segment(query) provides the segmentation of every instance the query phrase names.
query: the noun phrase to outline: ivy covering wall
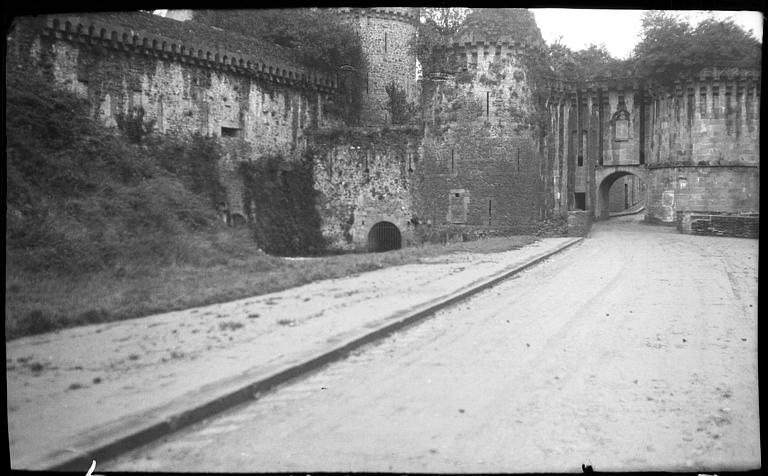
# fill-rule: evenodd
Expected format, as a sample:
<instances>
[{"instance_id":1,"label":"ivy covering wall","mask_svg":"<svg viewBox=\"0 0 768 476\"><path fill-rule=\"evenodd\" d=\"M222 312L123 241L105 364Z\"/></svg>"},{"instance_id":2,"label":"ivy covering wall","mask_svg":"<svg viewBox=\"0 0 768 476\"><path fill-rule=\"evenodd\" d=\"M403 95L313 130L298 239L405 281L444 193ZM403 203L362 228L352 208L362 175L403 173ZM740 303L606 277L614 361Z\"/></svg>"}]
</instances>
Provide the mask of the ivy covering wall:
<instances>
[{"instance_id":1,"label":"ivy covering wall","mask_svg":"<svg viewBox=\"0 0 768 476\"><path fill-rule=\"evenodd\" d=\"M266 155L253 162L240 162L238 169L244 183L244 192L243 197L246 213L250 218L254 238L263 251L272 254L290 256L319 254L325 250L325 242L320 230L321 220L315 206L316 200L313 184L313 162L306 156L298 161L288 161L280 155Z\"/></svg>"}]
</instances>

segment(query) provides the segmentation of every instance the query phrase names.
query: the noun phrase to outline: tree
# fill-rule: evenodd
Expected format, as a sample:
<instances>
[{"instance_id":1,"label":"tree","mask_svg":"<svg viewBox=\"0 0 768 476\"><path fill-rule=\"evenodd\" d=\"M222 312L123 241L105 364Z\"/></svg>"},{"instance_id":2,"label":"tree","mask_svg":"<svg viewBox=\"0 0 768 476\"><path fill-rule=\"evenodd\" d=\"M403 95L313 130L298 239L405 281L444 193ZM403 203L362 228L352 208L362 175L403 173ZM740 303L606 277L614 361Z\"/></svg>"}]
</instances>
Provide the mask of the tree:
<instances>
[{"instance_id":1,"label":"tree","mask_svg":"<svg viewBox=\"0 0 768 476\"><path fill-rule=\"evenodd\" d=\"M760 68L761 47L760 43L731 20L718 20L710 16L695 27L668 12L650 11L643 14L641 39L634 51L636 71L640 75L653 77L659 80L675 78L679 73L695 71L705 67L714 66Z\"/></svg>"},{"instance_id":2,"label":"tree","mask_svg":"<svg viewBox=\"0 0 768 476\"><path fill-rule=\"evenodd\" d=\"M461 26L465 18L472 10L468 8L458 7L445 8L425 7L420 9L422 23L427 23L433 26L438 34L444 37L449 37L455 34Z\"/></svg>"},{"instance_id":3,"label":"tree","mask_svg":"<svg viewBox=\"0 0 768 476\"><path fill-rule=\"evenodd\" d=\"M204 23L244 35L261 38L296 51L301 61L311 67L333 71L337 71L340 66L346 64L361 70L365 68L365 60L360 40L352 28L343 22L332 10L317 8L307 9L218 10L201 10L195 12L195 20Z\"/></svg>"},{"instance_id":4,"label":"tree","mask_svg":"<svg viewBox=\"0 0 768 476\"><path fill-rule=\"evenodd\" d=\"M631 66L628 61L613 58L603 44L599 45L590 44L587 48L577 51L573 51L565 45L559 39L549 47L549 59L555 74L563 79L573 81L582 81L601 77L622 76L630 74Z\"/></svg>"},{"instance_id":5,"label":"tree","mask_svg":"<svg viewBox=\"0 0 768 476\"><path fill-rule=\"evenodd\" d=\"M468 8L442 8L428 7L420 9L421 15L419 29L415 43L412 47L424 71L429 72L449 71L454 69L445 47L453 36L458 32L467 16L472 11Z\"/></svg>"}]
</instances>

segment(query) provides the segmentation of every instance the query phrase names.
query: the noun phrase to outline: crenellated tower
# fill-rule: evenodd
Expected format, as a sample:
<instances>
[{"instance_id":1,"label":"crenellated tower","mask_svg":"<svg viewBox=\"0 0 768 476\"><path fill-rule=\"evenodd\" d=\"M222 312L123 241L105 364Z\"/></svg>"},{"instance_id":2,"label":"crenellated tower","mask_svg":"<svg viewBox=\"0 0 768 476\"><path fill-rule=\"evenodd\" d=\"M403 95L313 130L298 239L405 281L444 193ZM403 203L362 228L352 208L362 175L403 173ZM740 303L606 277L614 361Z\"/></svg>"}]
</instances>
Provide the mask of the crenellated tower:
<instances>
[{"instance_id":1,"label":"crenellated tower","mask_svg":"<svg viewBox=\"0 0 768 476\"><path fill-rule=\"evenodd\" d=\"M409 7L377 7L375 8L338 8L339 13L344 20L353 26L360 39L367 62L367 70L350 72L363 76L359 78L365 86L362 91L363 96L361 118L361 125L372 126L388 124L391 120L386 107L388 99L386 86L393 82L405 91L407 100L414 103L418 101L418 92L417 61L411 45L416 38L419 19L419 8Z\"/></svg>"}]
</instances>

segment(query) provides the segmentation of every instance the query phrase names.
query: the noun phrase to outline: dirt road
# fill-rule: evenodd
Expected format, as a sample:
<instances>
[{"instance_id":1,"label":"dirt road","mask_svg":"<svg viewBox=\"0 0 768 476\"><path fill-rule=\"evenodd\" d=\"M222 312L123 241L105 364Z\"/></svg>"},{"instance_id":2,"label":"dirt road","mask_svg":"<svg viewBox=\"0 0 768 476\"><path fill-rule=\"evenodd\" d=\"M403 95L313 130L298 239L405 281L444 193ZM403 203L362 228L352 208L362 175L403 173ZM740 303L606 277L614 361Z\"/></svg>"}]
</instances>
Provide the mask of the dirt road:
<instances>
[{"instance_id":1,"label":"dirt road","mask_svg":"<svg viewBox=\"0 0 768 476\"><path fill-rule=\"evenodd\" d=\"M644 226L626 218L597 224L589 240L457 306L308 377L286 385L252 402L110 462L97 462L97 471L236 471L581 472L582 462L598 470L719 470L752 469L760 467L757 368L757 240L679 235L674 229Z\"/></svg>"}]
</instances>

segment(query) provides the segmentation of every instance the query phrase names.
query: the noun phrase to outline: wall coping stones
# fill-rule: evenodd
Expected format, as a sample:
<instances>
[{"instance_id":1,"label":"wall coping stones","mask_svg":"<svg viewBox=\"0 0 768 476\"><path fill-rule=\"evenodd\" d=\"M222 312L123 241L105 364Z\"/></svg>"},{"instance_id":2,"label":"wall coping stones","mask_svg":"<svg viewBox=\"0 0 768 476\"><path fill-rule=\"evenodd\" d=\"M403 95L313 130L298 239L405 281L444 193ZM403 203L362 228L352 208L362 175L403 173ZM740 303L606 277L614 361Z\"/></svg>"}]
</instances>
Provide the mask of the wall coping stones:
<instances>
[{"instance_id":1,"label":"wall coping stones","mask_svg":"<svg viewBox=\"0 0 768 476\"><path fill-rule=\"evenodd\" d=\"M45 15L45 26L41 34L66 41L99 45L115 50L152 56L213 69L228 71L258 78L276 83L319 90L325 92L333 92L338 86L334 76L299 65L294 52L278 45L193 22L179 22L143 12L110 12L95 14L67 14Z\"/></svg>"},{"instance_id":2,"label":"wall coping stones","mask_svg":"<svg viewBox=\"0 0 768 476\"><path fill-rule=\"evenodd\" d=\"M343 7L338 9L341 15L346 16L355 16L395 20L418 25L419 21L419 9L416 7L372 7L368 8L354 7Z\"/></svg>"}]
</instances>

